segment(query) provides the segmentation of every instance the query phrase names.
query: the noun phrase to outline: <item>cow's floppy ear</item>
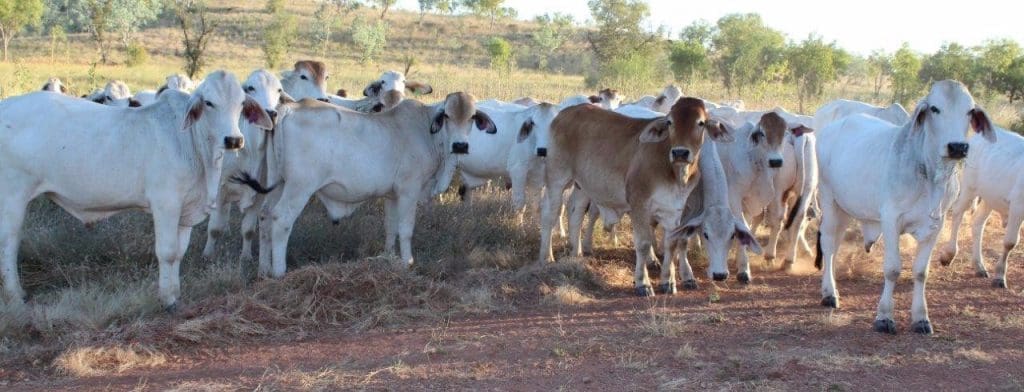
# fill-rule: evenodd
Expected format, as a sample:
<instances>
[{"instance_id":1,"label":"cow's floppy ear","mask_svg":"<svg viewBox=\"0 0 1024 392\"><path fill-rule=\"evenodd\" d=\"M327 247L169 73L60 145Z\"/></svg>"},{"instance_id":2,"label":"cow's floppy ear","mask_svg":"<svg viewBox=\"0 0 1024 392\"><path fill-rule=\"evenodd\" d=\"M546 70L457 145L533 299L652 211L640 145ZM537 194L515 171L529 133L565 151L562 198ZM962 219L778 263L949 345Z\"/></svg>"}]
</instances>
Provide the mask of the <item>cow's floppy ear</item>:
<instances>
[{"instance_id":1,"label":"cow's floppy ear","mask_svg":"<svg viewBox=\"0 0 1024 392\"><path fill-rule=\"evenodd\" d=\"M204 111L204 103L205 101L202 96L196 93L190 101L189 107L182 125L182 130L189 130L201 117Z\"/></svg>"},{"instance_id":2,"label":"cow's floppy ear","mask_svg":"<svg viewBox=\"0 0 1024 392\"><path fill-rule=\"evenodd\" d=\"M596 104L601 102L601 97L596 95L591 95L593 96L589 96L588 99L591 103Z\"/></svg>"},{"instance_id":3,"label":"cow's floppy ear","mask_svg":"<svg viewBox=\"0 0 1024 392\"><path fill-rule=\"evenodd\" d=\"M415 81L405 81L406 89L416 94L420 95L424 95L431 94L433 91L432 87L428 84L423 83Z\"/></svg>"},{"instance_id":4,"label":"cow's floppy ear","mask_svg":"<svg viewBox=\"0 0 1024 392\"><path fill-rule=\"evenodd\" d=\"M247 97L243 103L242 116L251 124L265 130L271 130L274 128L273 123L266 111L254 100Z\"/></svg>"},{"instance_id":5,"label":"cow's floppy ear","mask_svg":"<svg viewBox=\"0 0 1024 392\"><path fill-rule=\"evenodd\" d=\"M435 134L439 132L442 128L447 117L446 113L443 111L441 111L436 114L431 123L430 129L430 133Z\"/></svg>"},{"instance_id":6,"label":"cow's floppy ear","mask_svg":"<svg viewBox=\"0 0 1024 392\"><path fill-rule=\"evenodd\" d=\"M927 115L929 110L930 106L926 101L922 101L915 107L915 111L911 117L914 123L912 128L916 129L922 126Z\"/></svg>"},{"instance_id":7,"label":"cow's floppy ear","mask_svg":"<svg viewBox=\"0 0 1024 392\"><path fill-rule=\"evenodd\" d=\"M661 95L655 99L654 104L658 106L664 105L663 104L667 98L666 96L662 95Z\"/></svg>"},{"instance_id":8,"label":"cow's floppy ear","mask_svg":"<svg viewBox=\"0 0 1024 392\"><path fill-rule=\"evenodd\" d=\"M62 94L67 94L68 91L66 86L62 85L60 85L60 90Z\"/></svg>"},{"instance_id":9,"label":"cow's floppy ear","mask_svg":"<svg viewBox=\"0 0 1024 392\"><path fill-rule=\"evenodd\" d=\"M518 135L517 139L517 143L520 143L527 139L532 131L535 124L532 118L530 118L523 123Z\"/></svg>"},{"instance_id":10,"label":"cow's floppy ear","mask_svg":"<svg viewBox=\"0 0 1024 392\"><path fill-rule=\"evenodd\" d=\"M986 112L977 105L975 108L969 111L971 126L987 140L992 143L996 142L996 136L990 120Z\"/></svg>"},{"instance_id":11,"label":"cow's floppy ear","mask_svg":"<svg viewBox=\"0 0 1024 392\"><path fill-rule=\"evenodd\" d=\"M471 117L474 121L477 128L489 134L495 134L497 130L496 126L488 115L482 111L478 111Z\"/></svg>"},{"instance_id":12,"label":"cow's floppy ear","mask_svg":"<svg viewBox=\"0 0 1024 392\"><path fill-rule=\"evenodd\" d=\"M279 105L287 104L296 102L291 96L286 93L282 92L279 98Z\"/></svg>"},{"instance_id":13,"label":"cow's floppy ear","mask_svg":"<svg viewBox=\"0 0 1024 392\"><path fill-rule=\"evenodd\" d=\"M703 214L702 214L692 218L691 219L678 227L668 234L667 241L676 241L689 238L701 231L701 229L703 222Z\"/></svg>"},{"instance_id":14,"label":"cow's floppy ear","mask_svg":"<svg viewBox=\"0 0 1024 392\"><path fill-rule=\"evenodd\" d=\"M732 130L723 122L713 119L709 119L705 121L705 126L706 130L711 137L713 141L723 143L730 143L735 141Z\"/></svg>"},{"instance_id":15,"label":"cow's floppy ear","mask_svg":"<svg viewBox=\"0 0 1024 392\"><path fill-rule=\"evenodd\" d=\"M763 250L751 232L738 222L735 226L734 238L741 244L747 246L750 251L756 254L761 254Z\"/></svg>"},{"instance_id":16,"label":"cow's floppy ear","mask_svg":"<svg viewBox=\"0 0 1024 392\"><path fill-rule=\"evenodd\" d=\"M668 137L671 122L668 118L664 117L655 120L650 123L646 127L641 133L638 140L642 143L657 143L663 141Z\"/></svg>"},{"instance_id":17,"label":"cow's floppy ear","mask_svg":"<svg viewBox=\"0 0 1024 392\"><path fill-rule=\"evenodd\" d=\"M814 129L805 126L801 124L791 128L791 132L795 137L799 137L805 134L814 132Z\"/></svg>"},{"instance_id":18,"label":"cow's floppy ear","mask_svg":"<svg viewBox=\"0 0 1024 392\"><path fill-rule=\"evenodd\" d=\"M140 107L142 106L141 103L133 98L129 98L129 102L128 106L131 107Z\"/></svg>"}]
</instances>

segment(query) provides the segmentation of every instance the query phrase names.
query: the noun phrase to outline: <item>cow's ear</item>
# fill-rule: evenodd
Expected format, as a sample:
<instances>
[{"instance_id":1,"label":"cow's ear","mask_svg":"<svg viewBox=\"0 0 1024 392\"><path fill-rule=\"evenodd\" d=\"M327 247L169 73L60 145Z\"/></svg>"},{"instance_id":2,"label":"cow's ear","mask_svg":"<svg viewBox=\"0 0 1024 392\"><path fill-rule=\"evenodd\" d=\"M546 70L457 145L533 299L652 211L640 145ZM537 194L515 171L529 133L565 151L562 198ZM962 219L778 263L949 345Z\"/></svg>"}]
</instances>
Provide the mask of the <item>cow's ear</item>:
<instances>
[{"instance_id":1,"label":"cow's ear","mask_svg":"<svg viewBox=\"0 0 1024 392\"><path fill-rule=\"evenodd\" d=\"M669 235L667 241L675 241L687 239L700 232L703 224L703 215L699 215L692 218L685 223L673 230Z\"/></svg>"},{"instance_id":2,"label":"cow's ear","mask_svg":"<svg viewBox=\"0 0 1024 392\"><path fill-rule=\"evenodd\" d=\"M642 143L657 143L667 139L671 122L668 118L660 118L651 122L641 133L638 140Z\"/></svg>"},{"instance_id":3,"label":"cow's ear","mask_svg":"<svg viewBox=\"0 0 1024 392\"><path fill-rule=\"evenodd\" d=\"M522 126L518 134L517 139L517 143L520 143L526 140L529 136L533 129L535 124L532 118L530 118L523 122Z\"/></svg>"},{"instance_id":4,"label":"cow's ear","mask_svg":"<svg viewBox=\"0 0 1024 392\"><path fill-rule=\"evenodd\" d=\"M423 83L415 81L406 81L406 89L418 95L424 95L431 94L433 91L432 87L428 84Z\"/></svg>"},{"instance_id":5,"label":"cow's ear","mask_svg":"<svg viewBox=\"0 0 1024 392\"><path fill-rule=\"evenodd\" d=\"M439 132L442 128L447 117L446 113L443 111L439 111L434 117L431 123L430 130L430 134L435 134Z\"/></svg>"},{"instance_id":6,"label":"cow's ear","mask_svg":"<svg viewBox=\"0 0 1024 392\"><path fill-rule=\"evenodd\" d=\"M922 126L928 113L930 106L927 102L921 101L915 108L915 110L911 118L914 121L913 128L916 129Z\"/></svg>"},{"instance_id":7,"label":"cow's ear","mask_svg":"<svg viewBox=\"0 0 1024 392\"><path fill-rule=\"evenodd\" d=\"M814 132L814 129L805 126L801 124L791 128L791 132L795 137L799 137L805 134Z\"/></svg>"},{"instance_id":8,"label":"cow's ear","mask_svg":"<svg viewBox=\"0 0 1024 392\"><path fill-rule=\"evenodd\" d=\"M705 123L705 128L707 132L711 137L713 141L721 143L730 143L735 141L734 132L723 122L713 119L708 119Z\"/></svg>"},{"instance_id":9,"label":"cow's ear","mask_svg":"<svg viewBox=\"0 0 1024 392\"><path fill-rule=\"evenodd\" d=\"M269 116L255 100L247 97L243 103L242 115L249 123L267 131L273 129L273 122L269 117Z\"/></svg>"},{"instance_id":10,"label":"cow's ear","mask_svg":"<svg viewBox=\"0 0 1024 392\"><path fill-rule=\"evenodd\" d=\"M654 104L658 106L659 106L663 105L666 99L667 99L666 96L662 95L661 95L655 99Z\"/></svg>"},{"instance_id":11,"label":"cow's ear","mask_svg":"<svg viewBox=\"0 0 1024 392\"><path fill-rule=\"evenodd\" d=\"M137 100L133 98L129 98L129 102L128 106L131 107L140 107L142 106L140 102Z\"/></svg>"},{"instance_id":12,"label":"cow's ear","mask_svg":"<svg viewBox=\"0 0 1024 392\"><path fill-rule=\"evenodd\" d=\"M588 99L591 103L596 104L601 102L601 97L596 95L591 95L593 96L589 96Z\"/></svg>"},{"instance_id":13,"label":"cow's ear","mask_svg":"<svg viewBox=\"0 0 1024 392\"><path fill-rule=\"evenodd\" d=\"M496 126L488 115L482 111L478 111L471 117L474 121L477 128L489 134L495 134L497 130Z\"/></svg>"},{"instance_id":14,"label":"cow's ear","mask_svg":"<svg viewBox=\"0 0 1024 392\"><path fill-rule=\"evenodd\" d=\"M282 92L279 98L279 105L287 104L296 102L291 96L286 93Z\"/></svg>"},{"instance_id":15,"label":"cow's ear","mask_svg":"<svg viewBox=\"0 0 1024 392\"><path fill-rule=\"evenodd\" d=\"M756 239L749 230L746 229L743 224L737 223L735 226L734 238L741 244L747 246L750 251L756 254L761 254L763 251Z\"/></svg>"},{"instance_id":16,"label":"cow's ear","mask_svg":"<svg viewBox=\"0 0 1024 392\"><path fill-rule=\"evenodd\" d=\"M987 140L992 143L996 142L996 136L990 120L986 112L977 105L975 108L969 111L971 126Z\"/></svg>"},{"instance_id":17,"label":"cow's ear","mask_svg":"<svg viewBox=\"0 0 1024 392\"><path fill-rule=\"evenodd\" d=\"M347 98L347 90L343 89L339 89L336 91L336 95L343 98Z\"/></svg>"},{"instance_id":18,"label":"cow's ear","mask_svg":"<svg viewBox=\"0 0 1024 392\"><path fill-rule=\"evenodd\" d=\"M196 94L190 101L189 108L185 116L182 126L182 130L188 130L200 119L204 111L205 100L203 99L202 95Z\"/></svg>"}]
</instances>

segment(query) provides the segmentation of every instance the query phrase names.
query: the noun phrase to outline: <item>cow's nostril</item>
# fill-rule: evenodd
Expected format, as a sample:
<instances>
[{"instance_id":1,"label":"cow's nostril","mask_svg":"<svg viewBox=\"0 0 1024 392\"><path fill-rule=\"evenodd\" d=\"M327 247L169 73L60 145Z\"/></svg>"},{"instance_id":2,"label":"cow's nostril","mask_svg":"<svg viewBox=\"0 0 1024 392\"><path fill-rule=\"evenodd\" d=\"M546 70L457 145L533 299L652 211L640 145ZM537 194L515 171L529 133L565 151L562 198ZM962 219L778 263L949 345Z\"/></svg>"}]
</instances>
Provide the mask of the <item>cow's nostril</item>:
<instances>
[{"instance_id":1,"label":"cow's nostril","mask_svg":"<svg viewBox=\"0 0 1024 392\"><path fill-rule=\"evenodd\" d=\"M769 162L769 166L772 168L780 168L783 164L783 160L781 159L770 159Z\"/></svg>"},{"instance_id":2,"label":"cow's nostril","mask_svg":"<svg viewBox=\"0 0 1024 392\"><path fill-rule=\"evenodd\" d=\"M271 121L275 121L277 116L277 112L275 110L271 110L267 109L266 112L271 120Z\"/></svg>"},{"instance_id":3,"label":"cow's nostril","mask_svg":"<svg viewBox=\"0 0 1024 392\"><path fill-rule=\"evenodd\" d=\"M947 149L949 157L955 159L962 159L966 157L970 146L966 143L950 143L947 145Z\"/></svg>"},{"instance_id":4,"label":"cow's nostril","mask_svg":"<svg viewBox=\"0 0 1024 392\"><path fill-rule=\"evenodd\" d=\"M547 148L537 148L537 156L540 157L546 157L547 155Z\"/></svg>"},{"instance_id":5,"label":"cow's nostril","mask_svg":"<svg viewBox=\"0 0 1024 392\"><path fill-rule=\"evenodd\" d=\"M688 161L689 159L690 151L686 149L680 148L675 148L671 150L671 157L673 161Z\"/></svg>"},{"instance_id":6,"label":"cow's nostril","mask_svg":"<svg viewBox=\"0 0 1024 392\"><path fill-rule=\"evenodd\" d=\"M456 142L452 144L452 153L457 154L468 154L469 150L469 144L466 142Z\"/></svg>"},{"instance_id":7,"label":"cow's nostril","mask_svg":"<svg viewBox=\"0 0 1024 392\"><path fill-rule=\"evenodd\" d=\"M243 148L244 144L244 139L240 137L233 137L229 136L224 138L224 148L228 150L234 150Z\"/></svg>"}]
</instances>

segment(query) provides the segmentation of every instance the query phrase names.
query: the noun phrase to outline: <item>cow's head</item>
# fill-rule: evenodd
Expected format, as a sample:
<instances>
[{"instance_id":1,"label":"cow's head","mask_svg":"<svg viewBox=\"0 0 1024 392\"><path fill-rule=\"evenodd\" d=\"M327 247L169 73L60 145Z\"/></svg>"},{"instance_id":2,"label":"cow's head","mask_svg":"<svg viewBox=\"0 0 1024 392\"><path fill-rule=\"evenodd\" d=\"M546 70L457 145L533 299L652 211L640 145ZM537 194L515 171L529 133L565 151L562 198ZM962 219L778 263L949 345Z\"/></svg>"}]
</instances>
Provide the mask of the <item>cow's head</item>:
<instances>
[{"instance_id":1,"label":"cow's head","mask_svg":"<svg viewBox=\"0 0 1024 392\"><path fill-rule=\"evenodd\" d=\"M533 145L532 149L537 157L546 157L550 140L550 133L551 123L558 113L558 108L554 105L546 102L542 102L530 108L528 112L530 115L521 125L517 138L517 143L529 143Z\"/></svg>"},{"instance_id":2,"label":"cow's head","mask_svg":"<svg viewBox=\"0 0 1024 392\"><path fill-rule=\"evenodd\" d=\"M246 96L234 75L223 71L217 71L207 76L203 83L192 93L182 128L187 130L191 129L197 136L215 150L236 150L244 147L244 138L238 126L240 118L262 129L272 129L273 125L268 115L255 100Z\"/></svg>"},{"instance_id":3,"label":"cow's head","mask_svg":"<svg viewBox=\"0 0 1024 392\"><path fill-rule=\"evenodd\" d=\"M707 207L701 214L683 223L673 234L673 238L689 238L696 234L702 235L702 243L708 257L708 277L717 281L722 281L728 278L729 272L727 261L733 238L746 246L754 253L759 254L763 251L745 224L734 216L730 208L723 206Z\"/></svg>"},{"instance_id":4,"label":"cow's head","mask_svg":"<svg viewBox=\"0 0 1024 392\"><path fill-rule=\"evenodd\" d=\"M496 133L496 126L484 112L477 110L473 96L463 92L456 92L448 95L443 104L433 116L430 127L430 133L446 139L444 145L450 145L450 153L455 154L469 154L469 146L468 140L469 132L476 131L491 133Z\"/></svg>"},{"instance_id":5,"label":"cow's head","mask_svg":"<svg viewBox=\"0 0 1024 392\"><path fill-rule=\"evenodd\" d=\"M62 94L67 94L67 88L63 84L60 79L55 77L50 77L46 83L42 86L41 91L48 91L57 93Z\"/></svg>"},{"instance_id":6,"label":"cow's head","mask_svg":"<svg viewBox=\"0 0 1024 392\"><path fill-rule=\"evenodd\" d=\"M87 96L87 99L99 104L116 107L135 107L140 106L137 101L133 100L129 87L123 82L119 80L113 80L108 82L103 90L95 92Z\"/></svg>"},{"instance_id":7,"label":"cow's head","mask_svg":"<svg viewBox=\"0 0 1024 392\"><path fill-rule=\"evenodd\" d=\"M379 79L369 84L363 91L364 96L376 99L381 105L381 110L388 110L393 108L405 98L405 91L407 90L416 94L429 94L433 92L432 87L428 84L406 80L404 73L393 71L388 71L383 73Z\"/></svg>"},{"instance_id":8,"label":"cow's head","mask_svg":"<svg viewBox=\"0 0 1024 392\"><path fill-rule=\"evenodd\" d=\"M682 97L682 92L676 85L670 85L665 87L665 88L659 96L655 98L654 106L653 110L661 112L667 112L678 99Z\"/></svg>"},{"instance_id":9,"label":"cow's head","mask_svg":"<svg viewBox=\"0 0 1024 392\"><path fill-rule=\"evenodd\" d=\"M600 90L598 94L588 97L590 103L597 105L608 110L613 110L619 107L622 101L622 97L617 90L607 88Z\"/></svg>"},{"instance_id":10,"label":"cow's head","mask_svg":"<svg viewBox=\"0 0 1024 392\"><path fill-rule=\"evenodd\" d=\"M936 154L943 159L958 160L967 157L968 149L967 136L971 128L991 142L995 142L996 136L989 117L983 109L975 103L971 95L962 83L952 80L945 80L933 84L928 95L919 102L911 118L913 132L923 132L925 142L926 154Z\"/></svg>"},{"instance_id":11,"label":"cow's head","mask_svg":"<svg viewBox=\"0 0 1024 392\"><path fill-rule=\"evenodd\" d=\"M681 99L675 103L667 116L651 120L644 130L640 133L640 143L661 143L667 141L670 147L668 158L671 164L680 168L684 178L688 177L690 168L695 168L705 133L717 141L726 142L731 142L732 138L727 129L717 121L709 118L701 100L687 97Z\"/></svg>"},{"instance_id":12,"label":"cow's head","mask_svg":"<svg viewBox=\"0 0 1024 392\"><path fill-rule=\"evenodd\" d=\"M281 83L285 92L294 99L299 100L306 98L314 99L327 102L328 98L326 87L326 82L329 77L327 73L326 65L321 61L303 60L295 63L293 69L282 73Z\"/></svg>"},{"instance_id":13,"label":"cow's head","mask_svg":"<svg viewBox=\"0 0 1024 392\"><path fill-rule=\"evenodd\" d=\"M270 72L261 69L252 72L242 85L243 90L248 98L256 103L258 109L264 112L271 123L277 119L277 106L287 101L282 85L279 79ZM250 147L255 150L261 149L265 140L265 132L251 132L253 127L243 127L243 135ZM254 109L250 106L243 107L242 120L254 124L261 120L250 111Z\"/></svg>"},{"instance_id":14,"label":"cow's head","mask_svg":"<svg viewBox=\"0 0 1024 392\"><path fill-rule=\"evenodd\" d=\"M191 92L195 88L195 84L187 75L181 74L173 74L166 77L164 86L169 89L173 89L185 92Z\"/></svg>"},{"instance_id":15,"label":"cow's head","mask_svg":"<svg viewBox=\"0 0 1024 392\"><path fill-rule=\"evenodd\" d=\"M783 163L783 144L787 131L789 128L785 119L775 112L768 112L762 115L756 127L749 136L752 147L753 158L757 163L766 165L771 168L777 169L782 167Z\"/></svg>"}]
</instances>

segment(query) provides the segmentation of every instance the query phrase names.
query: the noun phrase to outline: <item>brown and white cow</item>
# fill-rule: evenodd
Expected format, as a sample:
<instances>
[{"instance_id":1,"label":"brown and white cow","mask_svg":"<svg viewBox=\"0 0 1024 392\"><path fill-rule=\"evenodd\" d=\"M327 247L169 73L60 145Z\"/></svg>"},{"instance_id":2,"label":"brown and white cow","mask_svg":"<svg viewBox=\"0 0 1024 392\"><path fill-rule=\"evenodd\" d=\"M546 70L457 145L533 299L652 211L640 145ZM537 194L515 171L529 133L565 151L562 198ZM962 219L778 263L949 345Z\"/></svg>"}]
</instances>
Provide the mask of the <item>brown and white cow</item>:
<instances>
[{"instance_id":1,"label":"brown and white cow","mask_svg":"<svg viewBox=\"0 0 1024 392\"><path fill-rule=\"evenodd\" d=\"M716 121L710 120L701 100L692 98L683 98L674 105L668 116L649 119L636 119L591 105L579 105L563 110L552 123L550 149L545 167L545 186L541 217L541 239L540 262L554 261L551 245L551 231L562 202L561 194L570 185L577 184L601 210L601 216L608 222L614 223L625 213L633 214L636 257L635 286L639 296L653 295L653 289L645 268L653 242L653 231L648 223L658 223L668 230L674 229L679 223L686 198L696 185L697 167L705 131L714 139L725 142L733 140L727 130ZM574 249L579 249L580 226L570 225L569 239Z\"/></svg>"}]
</instances>

